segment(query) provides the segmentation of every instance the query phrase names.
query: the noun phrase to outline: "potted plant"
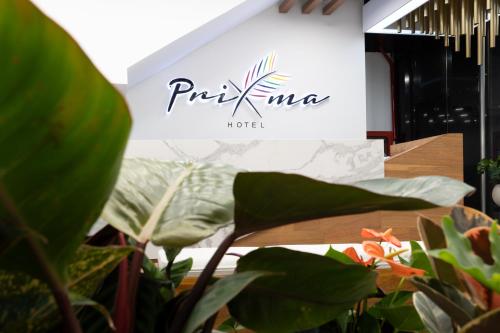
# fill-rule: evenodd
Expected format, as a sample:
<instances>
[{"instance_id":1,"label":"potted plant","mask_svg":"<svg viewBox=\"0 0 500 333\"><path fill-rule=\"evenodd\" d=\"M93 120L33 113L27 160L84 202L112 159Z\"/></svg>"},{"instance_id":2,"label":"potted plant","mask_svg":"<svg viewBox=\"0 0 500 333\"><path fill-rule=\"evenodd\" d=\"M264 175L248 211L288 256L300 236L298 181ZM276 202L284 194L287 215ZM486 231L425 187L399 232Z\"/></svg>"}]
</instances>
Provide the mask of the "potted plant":
<instances>
[{"instance_id":1,"label":"potted plant","mask_svg":"<svg viewBox=\"0 0 500 333\"><path fill-rule=\"evenodd\" d=\"M479 174L487 173L489 176L491 181L495 184L492 193L492 198L496 205L500 206L500 185L499 187L500 180L500 155L495 159L484 159L479 162L477 166L477 170Z\"/></svg>"}]
</instances>

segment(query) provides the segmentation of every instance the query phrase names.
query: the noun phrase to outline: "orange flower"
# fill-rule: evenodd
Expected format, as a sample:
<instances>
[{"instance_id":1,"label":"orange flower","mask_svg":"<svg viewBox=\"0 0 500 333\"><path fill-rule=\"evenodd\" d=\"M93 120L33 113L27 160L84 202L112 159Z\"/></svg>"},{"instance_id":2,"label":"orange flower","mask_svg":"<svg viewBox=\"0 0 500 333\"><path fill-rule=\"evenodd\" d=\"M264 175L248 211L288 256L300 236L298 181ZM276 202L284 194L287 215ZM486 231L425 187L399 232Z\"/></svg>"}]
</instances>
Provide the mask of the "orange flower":
<instances>
[{"instance_id":1,"label":"orange flower","mask_svg":"<svg viewBox=\"0 0 500 333\"><path fill-rule=\"evenodd\" d=\"M387 229L385 232L381 233L376 231L372 229L362 228L361 233L361 237L369 239L377 238L390 243L398 247L401 247L401 243L396 237L392 235L392 228Z\"/></svg>"},{"instance_id":2,"label":"orange flower","mask_svg":"<svg viewBox=\"0 0 500 333\"><path fill-rule=\"evenodd\" d=\"M371 256L371 257L387 263L391 268L393 273L401 277L408 277L417 275L422 277L425 273L425 270L415 268L404 265L386 257L384 249L377 242L371 241L363 241L363 249L367 255ZM391 254L386 255L391 257Z\"/></svg>"},{"instance_id":3,"label":"orange flower","mask_svg":"<svg viewBox=\"0 0 500 333\"><path fill-rule=\"evenodd\" d=\"M390 266L394 274L401 277L422 276L426 274L425 270L415 268L408 266L402 265L402 264L386 258L385 262L387 262Z\"/></svg>"},{"instance_id":4,"label":"orange flower","mask_svg":"<svg viewBox=\"0 0 500 333\"><path fill-rule=\"evenodd\" d=\"M365 241L361 244L363 244L363 249L367 255L368 255L375 258L379 258L384 257L385 253L384 250L381 245L376 242L372 241Z\"/></svg>"},{"instance_id":5,"label":"orange flower","mask_svg":"<svg viewBox=\"0 0 500 333\"><path fill-rule=\"evenodd\" d=\"M367 261L363 261L362 259L357 253L354 247L350 247L346 249L342 252L345 254L349 257L356 263L358 263L365 266L368 266L372 264L374 260L373 258Z\"/></svg>"}]
</instances>

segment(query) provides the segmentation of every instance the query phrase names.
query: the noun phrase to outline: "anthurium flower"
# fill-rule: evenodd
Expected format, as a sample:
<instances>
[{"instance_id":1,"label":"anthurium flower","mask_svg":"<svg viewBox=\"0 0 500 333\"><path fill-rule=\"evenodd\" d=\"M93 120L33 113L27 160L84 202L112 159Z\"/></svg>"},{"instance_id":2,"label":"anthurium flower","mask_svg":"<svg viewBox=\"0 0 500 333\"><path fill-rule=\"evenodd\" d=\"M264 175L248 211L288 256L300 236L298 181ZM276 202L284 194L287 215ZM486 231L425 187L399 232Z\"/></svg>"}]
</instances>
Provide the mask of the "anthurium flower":
<instances>
[{"instance_id":1,"label":"anthurium flower","mask_svg":"<svg viewBox=\"0 0 500 333\"><path fill-rule=\"evenodd\" d=\"M363 249L367 255L368 255L374 258L382 258L385 256L385 252L382 246L376 242L372 241L365 241L361 244L363 245Z\"/></svg>"},{"instance_id":2,"label":"anthurium flower","mask_svg":"<svg viewBox=\"0 0 500 333\"><path fill-rule=\"evenodd\" d=\"M393 273L401 277L419 276L423 276L425 274L425 270L415 268L408 266L406 266L391 259L394 255L391 253L385 255L385 252L382 246L376 242L372 241L363 241L363 249L365 253L375 259L385 262L390 266Z\"/></svg>"},{"instance_id":3,"label":"anthurium flower","mask_svg":"<svg viewBox=\"0 0 500 333\"><path fill-rule=\"evenodd\" d=\"M361 265L367 266L371 265L374 261L374 259L373 258L367 261L364 261L358 254L354 247L350 247L346 249L342 252L345 254L349 257L356 263L363 264Z\"/></svg>"},{"instance_id":4,"label":"anthurium flower","mask_svg":"<svg viewBox=\"0 0 500 333\"><path fill-rule=\"evenodd\" d=\"M390 228L383 232L378 232L372 229L364 228L362 228L361 233L361 237L368 239L374 239L372 238L380 239L384 241L388 242L394 245L394 246L401 247L401 243L399 239L398 239L393 235L392 234L392 228Z\"/></svg>"}]
</instances>

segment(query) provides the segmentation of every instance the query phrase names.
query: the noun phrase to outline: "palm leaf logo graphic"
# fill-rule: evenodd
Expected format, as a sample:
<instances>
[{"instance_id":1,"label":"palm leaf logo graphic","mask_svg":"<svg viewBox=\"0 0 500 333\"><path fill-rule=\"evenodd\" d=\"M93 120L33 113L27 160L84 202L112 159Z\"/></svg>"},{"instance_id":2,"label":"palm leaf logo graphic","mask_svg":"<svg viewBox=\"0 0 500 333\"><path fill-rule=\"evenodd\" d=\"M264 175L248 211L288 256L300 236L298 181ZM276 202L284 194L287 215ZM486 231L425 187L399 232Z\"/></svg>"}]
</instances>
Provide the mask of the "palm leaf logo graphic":
<instances>
[{"instance_id":1,"label":"palm leaf logo graphic","mask_svg":"<svg viewBox=\"0 0 500 333\"><path fill-rule=\"evenodd\" d=\"M267 97L277 89L284 85L290 78L289 76L277 73L275 69L276 59L276 53L272 52L258 62L251 68L248 71L244 80L244 91L248 90L247 94L252 97L261 98Z\"/></svg>"},{"instance_id":2,"label":"palm leaf logo graphic","mask_svg":"<svg viewBox=\"0 0 500 333\"><path fill-rule=\"evenodd\" d=\"M267 97L277 89L284 85L290 78L289 76L277 73L275 69L276 57L276 53L272 52L258 62L251 68L248 71L244 78L242 90L238 89L241 93L233 111L233 118L243 100L247 100L261 118L260 113L255 108L248 99L248 97L261 98ZM233 86L236 85L230 81Z\"/></svg>"}]
</instances>

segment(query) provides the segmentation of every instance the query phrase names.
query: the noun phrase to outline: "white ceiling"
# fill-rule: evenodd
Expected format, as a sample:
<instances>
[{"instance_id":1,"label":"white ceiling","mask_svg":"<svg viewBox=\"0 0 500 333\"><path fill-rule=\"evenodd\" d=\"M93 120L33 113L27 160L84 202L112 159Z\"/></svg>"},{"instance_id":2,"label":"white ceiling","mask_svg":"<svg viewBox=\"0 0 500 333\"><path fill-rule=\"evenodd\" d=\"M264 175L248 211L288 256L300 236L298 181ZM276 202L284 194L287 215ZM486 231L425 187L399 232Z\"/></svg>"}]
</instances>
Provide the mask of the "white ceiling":
<instances>
[{"instance_id":1,"label":"white ceiling","mask_svg":"<svg viewBox=\"0 0 500 333\"><path fill-rule=\"evenodd\" d=\"M370 33L396 33L398 32L394 29L387 28L392 24L423 4L430 0L371 0L363 6L363 27L365 32ZM404 30L403 33L410 33L412 32Z\"/></svg>"},{"instance_id":2,"label":"white ceiling","mask_svg":"<svg viewBox=\"0 0 500 333\"><path fill-rule=\"evenodd\" d=\"M168 44L192 31L240 4L248 0L220 0L214 1L200 0L54 0L31 0L43 11L69 32L77 41L95 64L112 83L127 83L126 68Z\"/></svg>"}]
</instances>

